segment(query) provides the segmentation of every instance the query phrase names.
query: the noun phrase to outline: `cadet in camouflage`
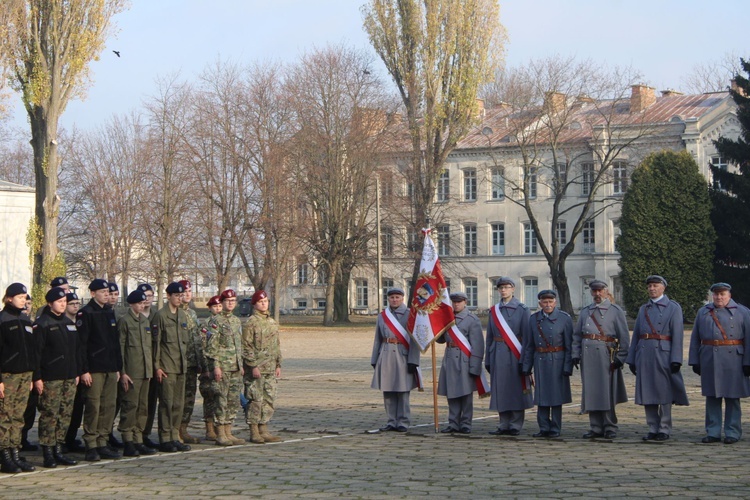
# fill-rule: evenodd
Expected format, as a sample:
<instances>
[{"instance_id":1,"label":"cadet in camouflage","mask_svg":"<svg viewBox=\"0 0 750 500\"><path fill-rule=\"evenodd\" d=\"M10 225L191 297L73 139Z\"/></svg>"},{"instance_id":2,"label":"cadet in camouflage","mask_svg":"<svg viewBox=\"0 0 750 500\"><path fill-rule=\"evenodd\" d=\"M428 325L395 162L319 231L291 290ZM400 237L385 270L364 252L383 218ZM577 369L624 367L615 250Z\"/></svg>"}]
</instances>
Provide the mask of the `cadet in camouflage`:
<instances>
[{"instance_id":1,"label":"cadet in camouflage","mask_svg":"<svg viewBox=\"0 0 750 500\"><path fill-rule=\"evenodd\" d=\"M216 444L224 446L243 444L246 440L232 436L232 426L239 407L239 398L242 387L242 376L241 343L242 327L239 319L232 312L237 304L236 292L228 288L220 296L223 311L215 318L215 324L219 328L211 328L207 344L206 355L208 368L214 375L213 386L216 404L214 421L217 429L217 435Z\"/></svg>"},{"instance_id":2,"label":"cadet in camouflage","mask_svg":"<svg viewBox=\"0 0 750 500\"><path fill-rule=\"evenodd\" d=\"M217 438L216 429L214 422L216 410L216 397L213 387L213 373L209 370L204 355L204 371L199 378L199 390L203 399L203 416L206 428L206 440L214 440ZM217 317L222 310L220 295L212 296L207 303L211 315L206 321L203 327L199 329L202 345L203 352L205 353L207 348L207 343L211 335L219 328Z\"/></svg>"},{"instance_id":3,"label":"cadet in camouflage","mask_svg":"<svg viewBox=\"0 0 750 500\"><path fill-rule=\"evenodd\" d=\"M188 339L187 362L187 368L185 376L185 399L181 424L179 432L181 441L190 444L197 444L201 441L188 433L188 428L194 408L198 377L202 373L205 362L197 314L190 306L192 299L192 283L188 280L183 280L179 282L184 288L181 308L186 312L187 322Z\"/></svg>"},{"instance_id":4,"label":"cadet in camouflage","mask_svg":"<svg viewBox=\"0 0 750 500\"><path fill-rule=\"evenodd\" d=\"M246 412L246 421L250 427L251 435L251 442L258 444L281 441L280 437L270 434L267 425L273 415L277 388L277 380L281 375L281 355L278 332L278 325L269 313L269 300L265 290L257 290L251 300L255 312L243 326L242 339L242 354L245 371L244 379L245 387L245 396L249 401Z\"/></svg>"}]
</instances>

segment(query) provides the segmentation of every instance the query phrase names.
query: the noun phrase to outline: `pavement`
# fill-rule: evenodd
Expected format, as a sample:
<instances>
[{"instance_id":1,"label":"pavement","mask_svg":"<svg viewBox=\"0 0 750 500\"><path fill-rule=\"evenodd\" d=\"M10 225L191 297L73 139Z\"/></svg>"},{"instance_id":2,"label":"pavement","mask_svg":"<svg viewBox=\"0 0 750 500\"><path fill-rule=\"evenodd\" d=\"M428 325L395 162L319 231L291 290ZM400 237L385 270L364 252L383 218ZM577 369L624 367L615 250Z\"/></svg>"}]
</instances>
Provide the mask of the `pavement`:
<instances>
[{"instance_id":1,"label":"pavement","mask_svg":"<svg viewBox=\"0 0 750 500\"><path fill-rule=\"evenodd\" d=\"M620 429L615 440L584 440L580 436L588 430L588 416L580 414L580 372L573 375L573 403L564 407L561 439L531 438L538 429L534 410L527 411L525 427L520 437L492 436L487 433L497 427L497 414L487 410L489 400L476 398L473 430L470 436L435 434L433 419L433 400L430 387L424 392L411 392L412 426L408 433L367 433L385 424L381 393L369 388L372 370L369 365L373 326L355 326L351 328L287 327L280 334L284 359L276 412L270 426L285 442L261 445L250 444L224 448L207 443L194 446L191 452L104 461L54 469L42 469L40 452L24 453L37 467L37 472L0 476L0 498L95 498L142 499L155 497L188 499L260 497L266 499L309 498L408 498L429 496L435 498L509 498L652 497L709 498L750 497L750 473L747 466L750 441L743 440L733 445L699 443L704 434L704 403L697 378L688 367L683 370L691 406L673 408L674 431L670 440L663 443L642 442L646 429L643 408L632 403L634 377L626 370L625 379L631 401L617 406ZM190 428L192 435L203 435L200 401ZM431 361L429 353L421 359L426 384L431 385ZM233 432L247 439L249 433L242 417L238 415ZM445 398L438 398L441 426L448 416ZM443 347L436 347L438 367Z\"/></svg>"}]
</instances>

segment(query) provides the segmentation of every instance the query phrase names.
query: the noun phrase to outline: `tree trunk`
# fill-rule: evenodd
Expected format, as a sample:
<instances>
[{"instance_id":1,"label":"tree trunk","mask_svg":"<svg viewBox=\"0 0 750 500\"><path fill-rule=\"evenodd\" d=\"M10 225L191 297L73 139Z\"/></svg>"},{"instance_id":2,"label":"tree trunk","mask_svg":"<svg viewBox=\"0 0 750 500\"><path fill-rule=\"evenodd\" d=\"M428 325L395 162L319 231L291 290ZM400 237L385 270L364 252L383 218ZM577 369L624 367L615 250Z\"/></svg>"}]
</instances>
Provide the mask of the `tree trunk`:
<instances>
[{"instance_id":1,"label":"tree trunk","mask_svg":"<svg viewBox=\"0 0 750 500\"><path fill-rule=\"evenodd\" d=\"M561 259L555 264L550 264L550 272L554 287L558 294L558 307L563 311L570 314L574 321L576 317L572 303L567 277L565 270L565 259Z\"/></svg>"},{"instance_id":2,"label":"tree trunk","mask_svg":"<svg viewBox=\"0 0 750 500\"><path fill-rule=\"evenodd\" d=\"M335 299L335 291L338 277L338 273L329 272L329 281L326 286L326 303L324 313L324 318L323 322L324 326L331 326L336 322ZM338 265L331 265L328 269L335 269Z\"/></svg>"},{"instance_id":3,"label":"tree trunk","mask_svg":"<svg viewBox=\"0 0 750 500\"><path fill-rule=\"evenodd\" d=\"M349 284L351 277L351 269L341 269L339 279L337 279L334 296L334 317L336 322L341 323L350 323L349 310Z\"/></svg>"}]
</instances>

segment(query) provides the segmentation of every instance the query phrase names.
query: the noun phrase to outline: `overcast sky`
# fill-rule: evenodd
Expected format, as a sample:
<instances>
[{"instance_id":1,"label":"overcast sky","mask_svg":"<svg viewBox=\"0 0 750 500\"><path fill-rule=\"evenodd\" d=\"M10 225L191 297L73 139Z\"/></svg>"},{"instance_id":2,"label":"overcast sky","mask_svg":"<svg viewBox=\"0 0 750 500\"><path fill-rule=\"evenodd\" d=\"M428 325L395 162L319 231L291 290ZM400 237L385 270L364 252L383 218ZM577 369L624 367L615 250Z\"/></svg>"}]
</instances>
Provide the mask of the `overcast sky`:
<instances>
[{"instance_id":1,"label":"overcast sky","mask_svg":"<svg viewBox=\"0 0 750 500\"><path fill-rule=\"evenodd\" d=\"M155 78L179 73L183 78L192 79L209 64L221 59L242 63L267 59L293 61L309 47L343 43L371 51L362 27L360 8L364 0L131 0L131 8L114 19L119 31L109 41L99 60L91 64L93 81L86 100L71 102L61 120L62 126L89 129L103 124L114 114L123 114L140 107L142 100L156 92ZM644 82L659 89L680 88L682 78L698 63L704 63L732 52L748 56L747 30L750 25L750 4L745 0L716 0L712 2L692 0L501 0L501 21L508 31L507 65L518 66L531 59L543 58L557 54L605 62L611 65L631 65L644 74ZM19 97L13 95L14 108L13 124L27 128ZM111 50L120 51L118 58Z\"/></svg>"}]
</instances>

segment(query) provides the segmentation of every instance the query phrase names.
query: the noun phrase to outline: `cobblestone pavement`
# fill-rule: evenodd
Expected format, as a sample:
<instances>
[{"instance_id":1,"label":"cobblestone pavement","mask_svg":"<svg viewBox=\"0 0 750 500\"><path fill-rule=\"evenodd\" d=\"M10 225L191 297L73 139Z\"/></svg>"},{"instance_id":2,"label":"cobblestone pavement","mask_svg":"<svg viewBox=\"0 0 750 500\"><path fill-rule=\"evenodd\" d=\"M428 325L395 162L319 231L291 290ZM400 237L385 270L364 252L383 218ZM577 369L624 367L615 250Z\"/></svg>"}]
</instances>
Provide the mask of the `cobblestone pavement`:
<instances>
[{"instance_id":1,"label":"cobblestone pavement","mask_svg":"<svg viewBox=\"0 0 750 500\"><path fill-rule=\"evenodd\" d=\"M580 436L588 430L588 416L579 414L580 382L577 371L574 375L574 403L564 408L562 438L551 440L531 438L537 427L534 411L528 411L523 435L516 437L498 437L487 434L497 425L497 415L487 410L488 400L475 400L475 423L470 437L434 434L431 391L411 393L413 425L408 434L365 432L383 425L384 413L380 392L369 389L372 326L347 329L287 328L282 331L282 345L285 361L279 388L278 408L270 427L285 439L283 443L222 448L207 444L195 445L192 452L125 459L53 469L42 469L40 453L25 453L37 466L38 472L0 476L0 498L159 498L259 497L266 498L381 498L430 496L440 498L508 498L647 497L673 496L685 498L750 497L750 474L746 465L750 442L743 440L734 445L702 444L704 406L696 377L688 367L684 372L691 402L690 407L675 407L673 438L661 445L641 442L646 430L643 408L630 402L618 406L620 429L616 440L584 440ZM429 354L421 361L427 383L431 378ZM248 438L245 423L238 417L234 432ZM202 434L200 415L195 415L190 433ZM446 420L447 408L444 398L439 398L440 418ZM634 376L626 373L629 395L633 396ZM443 347L438 346L438 367Z\"/></svg>"}]
</instances>

